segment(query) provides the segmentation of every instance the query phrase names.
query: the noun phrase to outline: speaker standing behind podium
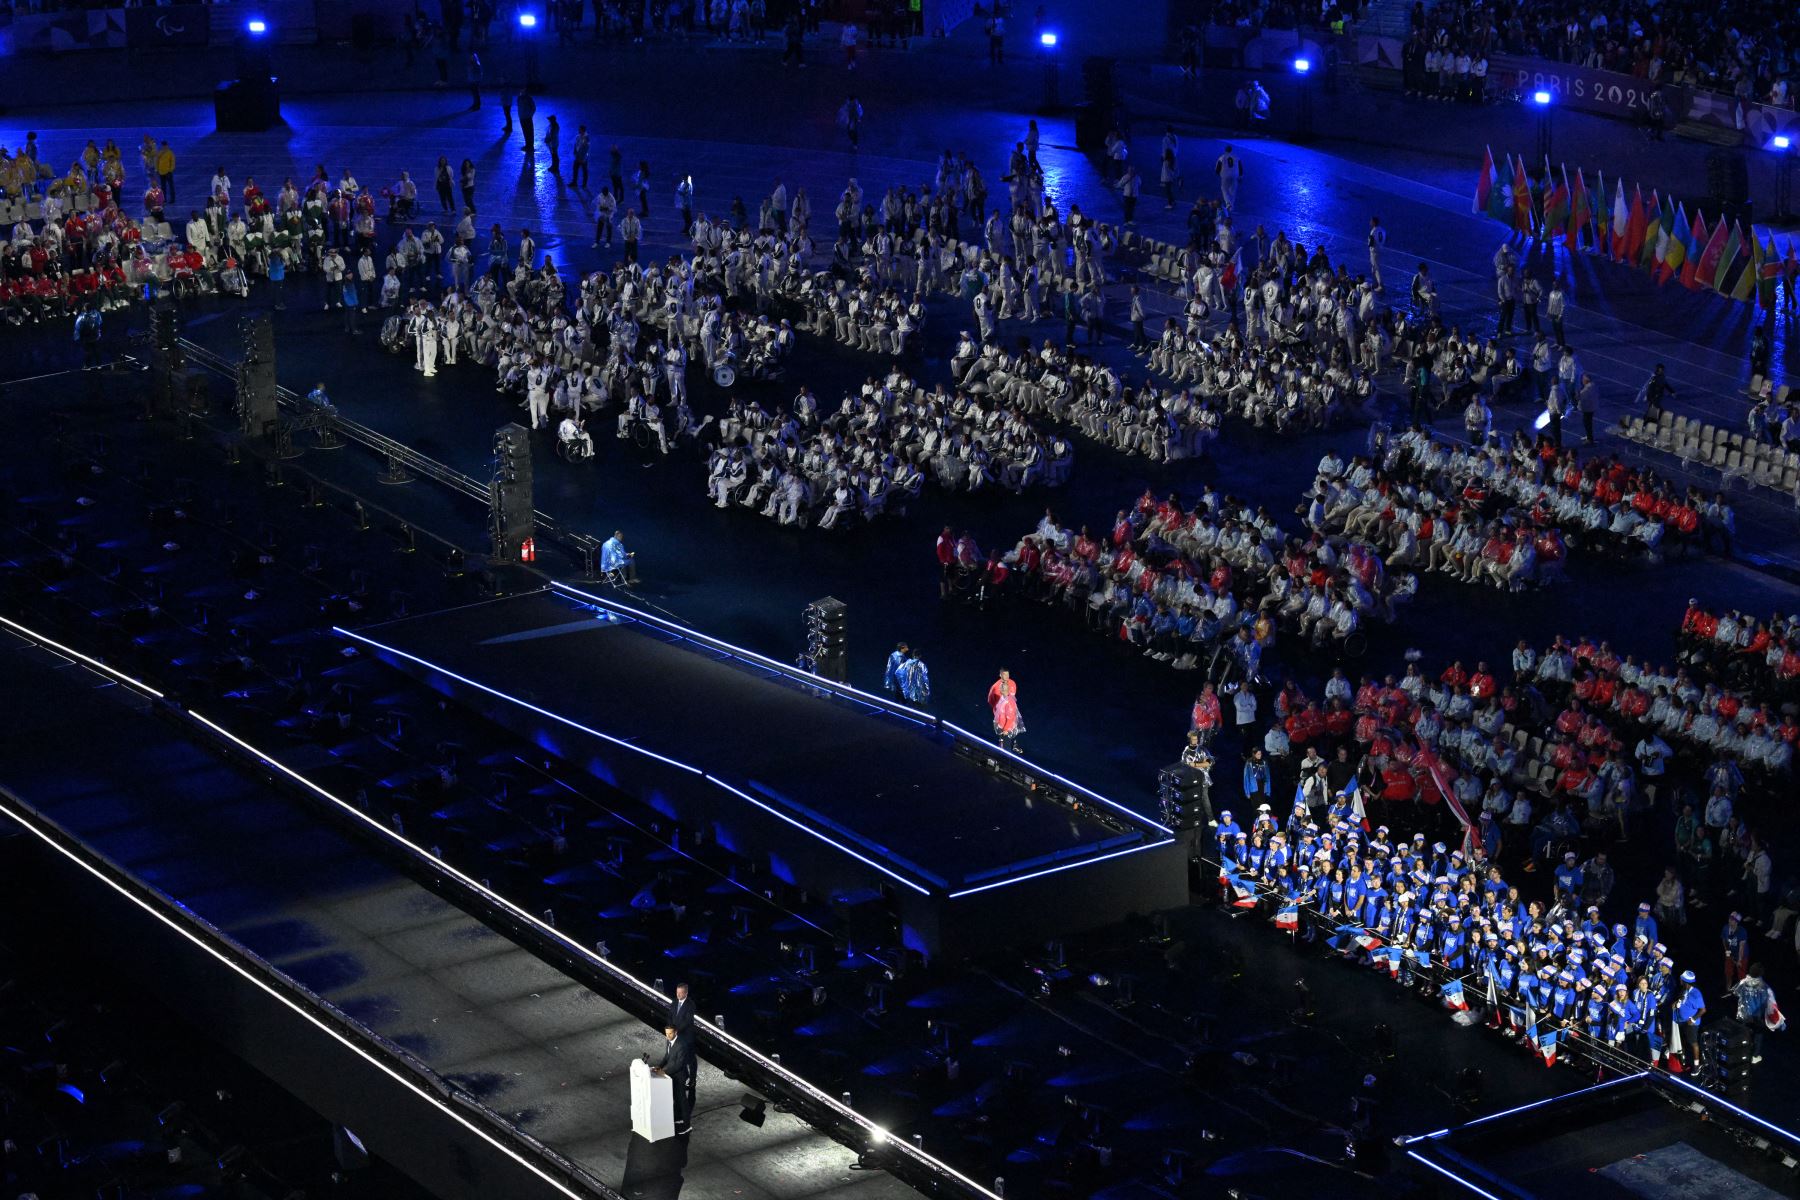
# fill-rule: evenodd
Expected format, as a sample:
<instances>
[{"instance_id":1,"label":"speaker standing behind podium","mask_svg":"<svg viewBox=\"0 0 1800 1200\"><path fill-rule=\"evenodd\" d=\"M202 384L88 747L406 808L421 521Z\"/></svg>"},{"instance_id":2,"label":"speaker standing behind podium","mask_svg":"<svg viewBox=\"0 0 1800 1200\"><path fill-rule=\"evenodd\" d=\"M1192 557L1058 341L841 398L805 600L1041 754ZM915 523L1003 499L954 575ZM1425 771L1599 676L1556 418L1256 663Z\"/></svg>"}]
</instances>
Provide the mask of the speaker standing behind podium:
<instances>
[{"instance_id":1,"label":"speaker standing behind podium","mask_svg":"<svg viewBox=\"0 0 1800 1200\"><path fill-rule=\"evenodd\" d=\"M687 1132L692 1109L692 1099L696 1066L690 1035L680 1035L674 1025L665 1028L666 1041L663 1059L655 1068L656 1073L670 1077L672 1084L675 1127L678 1134Z\"/></svg>"},{"instance_id":2,"label":"speaker standing behind podium","mask_svg":"<svg viewBox=\"0 0 1800 1200\"><path fill-rule=\"evenodd\" d=\"M671 1006L667 1024L676 1030L677 1037L689 1047L689 1057L692 1062L693 1030L695 1014L688 983L678 982L675 989L675 1000ZM689 1070L685 1081L686 1111L691 1113L695 1103L697 1080L697 1068Z\"/></svg>"}]
</instances>

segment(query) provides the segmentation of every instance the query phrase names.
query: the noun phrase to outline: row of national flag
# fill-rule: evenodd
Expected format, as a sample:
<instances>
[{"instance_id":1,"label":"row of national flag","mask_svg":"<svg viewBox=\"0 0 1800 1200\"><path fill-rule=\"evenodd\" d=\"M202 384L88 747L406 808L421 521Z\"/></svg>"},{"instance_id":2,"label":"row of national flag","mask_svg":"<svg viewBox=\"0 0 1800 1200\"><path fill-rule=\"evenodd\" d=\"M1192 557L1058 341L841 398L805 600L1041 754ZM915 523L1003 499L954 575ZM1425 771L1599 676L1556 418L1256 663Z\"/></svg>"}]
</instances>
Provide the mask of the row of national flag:
<instances>
[{"instance_id":1,"label":"row of national flag","mask_svg":"<svg viewBox=\"0 0 1800 1200\"><path fill-rule=\"evenodd\" d=\"M1711 290L1737 301L1774 309L1778 281L1800 269L1791 235L1778 253L1772 233L1758 234L1720 216L1710 228L1697 207L1691 219L1682 204L1653 190L1647 199L1636 184L1628 197L1622 180L1616 179L1610 204L1601 174L1591 190L1579 168L1571 176L1565 164L1553 170L1546 158L1534 200L1532 179L1523 159L1503 155L1497 164L1490 148L1486 150L1472 208L1540 241L1563 240L1569 250L1586 249L1649 273L1659 285L1674 280L1691 290Z\"/></svg>"}]
</instances>

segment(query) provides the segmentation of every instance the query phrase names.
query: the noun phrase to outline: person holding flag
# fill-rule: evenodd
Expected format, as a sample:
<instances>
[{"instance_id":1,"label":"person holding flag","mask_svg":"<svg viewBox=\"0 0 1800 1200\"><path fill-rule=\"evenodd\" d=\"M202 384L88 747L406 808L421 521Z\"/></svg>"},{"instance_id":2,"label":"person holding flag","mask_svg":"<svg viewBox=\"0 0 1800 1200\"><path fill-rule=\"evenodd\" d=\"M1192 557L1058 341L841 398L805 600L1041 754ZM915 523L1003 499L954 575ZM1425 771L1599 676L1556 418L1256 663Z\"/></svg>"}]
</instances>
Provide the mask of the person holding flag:
<instances>
[{"instance_id":1,"label":"person holding flag","mask_svg":"<svg viewBox=\"0 0 1800 1200\"><path fill-rule=\"evenodd\" d=\"M1680 978L1682 986L1673 1009L1668 1053L1671 1071L1680 1073L1692 1063L1699 1052L1701 1023L1707 1011L1703 996L1697 986L1695 973L1691 969L1682 971Z\"/></svg>"},{"instance_id":2,"label":"person holding flag","mask_svg":"<svg viewBox=\"0 0 1800 1200\"><path fill-rule=\"evenodd\" d=\"M1764 970L1761 963L1752 963L1742 978L1730 990L1738 1002L1737 1019L1753 1031L1752 1064L1761 1063L1763 1056L1765 1031L1779 1031L1786 1026L1785 1018L1781 1016L1772 990L1764 978Z\"/></svg>"}]
</instances>

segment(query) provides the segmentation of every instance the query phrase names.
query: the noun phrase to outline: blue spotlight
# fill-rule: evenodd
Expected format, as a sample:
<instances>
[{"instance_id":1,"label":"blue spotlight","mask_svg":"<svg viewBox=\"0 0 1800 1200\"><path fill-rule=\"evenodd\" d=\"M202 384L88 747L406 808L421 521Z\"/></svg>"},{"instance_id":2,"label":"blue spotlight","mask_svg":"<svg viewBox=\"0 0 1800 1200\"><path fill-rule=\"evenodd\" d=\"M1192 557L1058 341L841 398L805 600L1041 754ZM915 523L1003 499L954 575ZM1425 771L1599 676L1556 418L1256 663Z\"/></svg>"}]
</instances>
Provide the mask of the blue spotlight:
<instances>
[{"instance_id":1,"label":"blue spotlight","mask_svg":"<svg viewBox=\"0 0 1800 1200\"><path fill-rule=\"evenodd\" d=\"M1295 73L1302 75L1309 73L1312 65L1309 59L1302 57L1293 60L1292 66Z\"/></svg>"},{"instance_id":2,"label":"blue spotlight","mask_svg":"<svg viewBox=\"0 0 1800 1200\"><path fill-rule=\"evenodd\" d=\"M254 36L261 36L267 33L267 25L265 21L261 19L251 19L246 24L246 29L248 33Z\"/></svg>"},{"instance_id":3,"label":"blue spotlight","mask_svg":"<svg viewBox=\"0 0 1800 1200\"><path fill-rule=\"evenodd\" d=\"M1533 93L1532 99L1535 104L1539 106L1548 106L1552 101L1552 95L1549 91L1543 90L1538 90Z\"/></svg>"},{"instance_id":4,"label":"blue spotlight","mask_svg":"<svg viewBox=\"0 0 1800 1200\"><path fill-rule=\"evenodd\" d=\"M537 14L530 12L521 12L518 17L518 24L525 29L534 29L537 25L538 21Z\"/></svg>"},{"instance_id":5,"label":"blue spotlight","mask_svg":"<svg viewBox=\"0 0 1800 1200\"><path fill-rule=\"evenodd\" d=\"M1043 47L1050 48L1056 47L1060 36L1054 31L1047 30L1040 33L1039 38L1040 43Z\"/></svg>"}]
</instances>

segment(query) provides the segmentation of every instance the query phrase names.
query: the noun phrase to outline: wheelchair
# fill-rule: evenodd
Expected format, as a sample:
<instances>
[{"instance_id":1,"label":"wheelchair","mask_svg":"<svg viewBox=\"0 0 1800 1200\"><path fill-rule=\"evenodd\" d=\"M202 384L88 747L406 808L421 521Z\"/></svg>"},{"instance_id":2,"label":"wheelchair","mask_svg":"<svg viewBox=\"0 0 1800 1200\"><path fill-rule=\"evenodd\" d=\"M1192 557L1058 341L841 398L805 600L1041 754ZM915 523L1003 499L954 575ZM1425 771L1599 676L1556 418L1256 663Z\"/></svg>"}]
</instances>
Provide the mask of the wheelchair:
<instances>
[{"instance_id":1,"label":"wheelchair","mask_svg":"<svg viewBox=\"0 0 1800 1200\"><path fill-rule=\"evenodd\" d=\"M386 318L383 322L379 336L380 346L391 353L400 354L407 352L409 339L406 327L406 320L403 316L395 315Z\"/></svg>"},{"instance_id":2,"label":"wheelchair","mask_svg":"<svg viewBox=\"0 0 1800 1200\"><path fill-rule=\"evenodd\" d=\"M558 436L555 440L555 453L560 460L569 463L579 463L592 460L595 456L594 451L583 447L579 439L568 439Z\"/></svg>"}]
</instances>

